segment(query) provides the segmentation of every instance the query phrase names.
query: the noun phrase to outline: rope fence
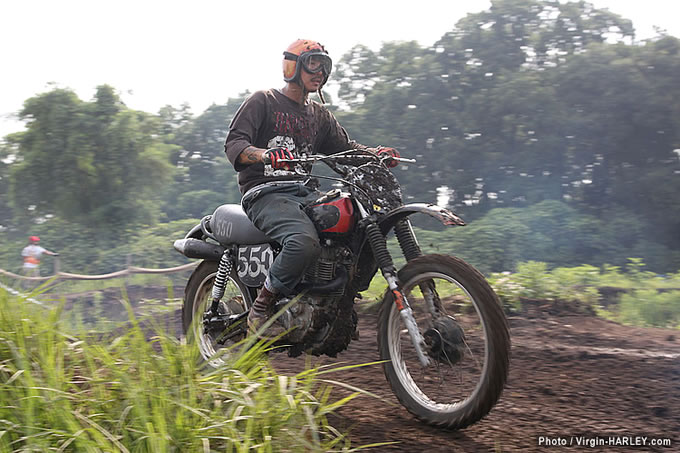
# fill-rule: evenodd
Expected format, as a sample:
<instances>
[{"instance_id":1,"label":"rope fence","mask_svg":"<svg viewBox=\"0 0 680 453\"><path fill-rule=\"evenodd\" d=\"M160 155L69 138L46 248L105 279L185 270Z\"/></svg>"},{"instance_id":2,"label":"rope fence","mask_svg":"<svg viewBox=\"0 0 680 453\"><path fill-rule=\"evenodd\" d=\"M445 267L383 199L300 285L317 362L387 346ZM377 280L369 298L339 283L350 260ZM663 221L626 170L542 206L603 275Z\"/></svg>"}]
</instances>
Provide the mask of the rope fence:
<instances>
[{"instance_id":1,"label":"rope fence","mask_svg":"<svg viewBox=\"0 0 680 453\"><path fill-rule=\"evenodd\" d=\"M127 276L133 274L164 274L178 272L191 269L197 266L199 262L198 261L175 267L162 269L153 269L130 266L126 269L106 274L94 275L87 275L61 272L57 272L51 276L39 277L32 277L16 274L0 268L0 274L12 278L35 282L46 281L53 279L78 280L102 280Z\"/></svg>"},{"instance_id":2,"label":"rope fence","mask_svg":"<svg viewBox=\"0 0 680 453\"><path fill-rule=\"evenodd\" d=\"M0 268L0 275L15 279L36 283L50 281L54 283L59 280L83 280L87 281L102 280L124 277L134 274L168 274L193 269L200 263L197 261L174 267L158 269L146 268L128 265L126 269L106 274L92 275L79 274L63 272L59 271L59 263L55 262L55 270L53 275L47 276L32 277L18 274ZM0 282L0 287L15 295L22 295L22 293L5 285ZM26 300L39 305L44 305L43 303L31 297L27 297Z\"/></svg>"}]
</instances>

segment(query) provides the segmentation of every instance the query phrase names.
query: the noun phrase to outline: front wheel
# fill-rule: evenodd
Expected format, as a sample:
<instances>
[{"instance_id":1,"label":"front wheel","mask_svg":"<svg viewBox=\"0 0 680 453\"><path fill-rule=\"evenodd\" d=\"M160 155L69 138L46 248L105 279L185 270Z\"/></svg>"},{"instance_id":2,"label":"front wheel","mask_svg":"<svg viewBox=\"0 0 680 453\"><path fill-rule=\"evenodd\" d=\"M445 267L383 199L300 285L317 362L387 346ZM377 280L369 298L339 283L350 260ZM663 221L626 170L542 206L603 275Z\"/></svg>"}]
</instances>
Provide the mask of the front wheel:
<instances>
[{"instance_id":1,"label":"front wheel","mask_svg":"<svg viewBox=\"0 0 680 453\"><path fill-rule=\"evenodd\" d=\"M219 263L210 261L203 261L194 271L188 281L185 290L184 304L182 310L183 330L189 341L197 343L202 359L212 366L217 367L223 364L222 353L228 352L228 348L244 338L245 334L236 334L237 330L245 332L244 326L235 325L233 333L224 330L220 331L207 328L205 322L208 318L212 300L212 290ZM238 278L233 269L226 282L225 291L218 308L218 313L225 316L234 315L245 312L252 303L247 287Z\"/></svg>"},{"instance_id":2,"label":"front wheel","mask_svg":"<svg viewBox=\"0 0 680 453\"><path fill-rule=\"evenodd\" d=\"M481 274L470 265L457 258L443 255L425 255L408 262L398 273L403 292L413 311L413 315L426 342L424 347L431 364L426 368L421 365L399 310L394 303L392 293L388 291L381 304L379 315L378 343L385 374L397 398L408 411L429 424L450 429L460 429L475 423L487 414L499 399L507 378L509 366L510 340L507 322L496 294Z\"/></svg>"}]
</instances>

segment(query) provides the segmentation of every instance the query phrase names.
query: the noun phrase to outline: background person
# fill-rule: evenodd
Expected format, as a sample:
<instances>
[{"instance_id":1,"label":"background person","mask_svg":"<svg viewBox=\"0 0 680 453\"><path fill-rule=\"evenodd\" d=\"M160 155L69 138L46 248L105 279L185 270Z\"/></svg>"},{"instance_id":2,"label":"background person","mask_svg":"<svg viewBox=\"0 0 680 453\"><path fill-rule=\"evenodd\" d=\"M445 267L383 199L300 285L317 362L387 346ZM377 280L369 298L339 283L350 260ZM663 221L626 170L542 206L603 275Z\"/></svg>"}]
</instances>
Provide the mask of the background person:
<instances>
[{"instance_id":1,"label":"background person","mask_svg":"<svg viewBox=\"0 0 680 453\"><path fill-rule=\"evenodd\" d=\"M50 251L39 245L40 239L38 236L31 236L29 239L29 244L22 250L23 264L23 275L29 277L40 277L39 269L42 254L54 256L58 256L58 253Z\"/></svg>"}]
</instances>

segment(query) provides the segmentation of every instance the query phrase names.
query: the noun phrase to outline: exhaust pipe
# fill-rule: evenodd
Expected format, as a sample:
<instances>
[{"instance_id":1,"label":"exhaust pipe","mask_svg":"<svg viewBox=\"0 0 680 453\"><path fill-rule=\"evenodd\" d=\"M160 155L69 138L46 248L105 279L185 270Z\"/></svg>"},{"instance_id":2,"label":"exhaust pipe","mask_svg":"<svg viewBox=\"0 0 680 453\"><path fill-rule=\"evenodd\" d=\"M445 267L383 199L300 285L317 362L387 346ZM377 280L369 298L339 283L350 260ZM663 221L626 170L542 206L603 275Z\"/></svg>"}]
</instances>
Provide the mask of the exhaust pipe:
<instances>
[{"instance_id":1,"label":"exhaust pipe","mask_svg":"<svg viewBox=\"0 0 680 453\"><path fill-rule=\"evenodd\" d=\"M218 261L220 260L225 250L223 246L206 242L205 241L193 238L186 239L175 240L173 245L176 250L188 258L203 259Z\"/></svg>"}]
</instances>

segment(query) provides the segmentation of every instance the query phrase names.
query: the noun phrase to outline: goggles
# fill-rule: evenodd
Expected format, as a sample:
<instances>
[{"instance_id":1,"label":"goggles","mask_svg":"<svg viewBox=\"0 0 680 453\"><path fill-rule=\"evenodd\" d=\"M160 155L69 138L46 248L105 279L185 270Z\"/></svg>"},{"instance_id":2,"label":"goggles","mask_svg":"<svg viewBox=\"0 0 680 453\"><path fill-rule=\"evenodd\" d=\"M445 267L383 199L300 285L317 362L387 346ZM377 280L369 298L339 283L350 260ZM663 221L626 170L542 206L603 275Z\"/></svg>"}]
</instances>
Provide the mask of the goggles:
<instances>
[{"instance_id":1,"label":"goggles","mask_svg":"<svg viewBox=\"0 0 680 453\"><path fill-rule=\"evenodd\" d=\"M286 59L296 61L300 63L305 71L311 74L322 72L327 76L329 75L332 69L332 60L326 53L317 53L312 51L304 53L300 56L287 52L284 53Z\"/></svg>"}]
</instances>

